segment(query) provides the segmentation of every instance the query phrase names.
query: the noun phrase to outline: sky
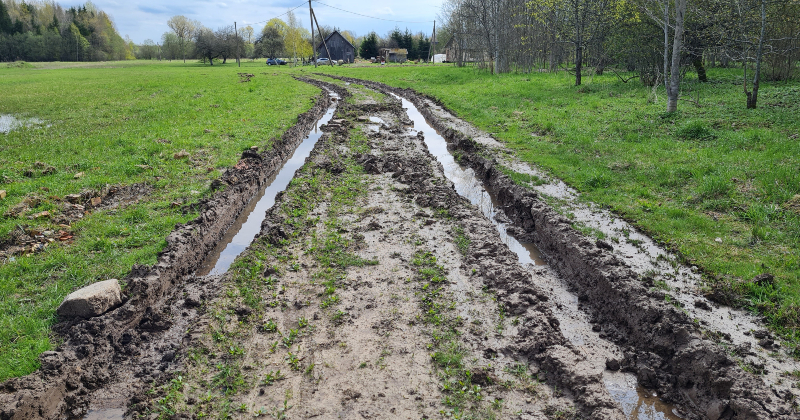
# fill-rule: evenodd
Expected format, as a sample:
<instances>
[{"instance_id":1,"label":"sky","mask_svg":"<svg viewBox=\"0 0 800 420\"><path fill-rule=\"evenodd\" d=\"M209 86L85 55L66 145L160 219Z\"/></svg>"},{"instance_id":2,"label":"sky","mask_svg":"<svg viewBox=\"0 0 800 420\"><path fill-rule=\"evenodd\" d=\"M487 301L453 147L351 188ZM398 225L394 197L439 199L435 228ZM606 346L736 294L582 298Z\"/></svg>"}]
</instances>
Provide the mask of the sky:
<instances>
[{"instance_id":1,"label":"sky","mask_svg":"<svg viewBox=\"0 0 800 420\"><path fill-rule=\"evenodd\" d=\"M137 45L150 38L158 43L163 33L169 31L166 21L172 16L181 15L201 22L204 26L214 29L235 23L242 27L251 25L257 34L268 20L298 6L303 6L293 11L303 26L308 29L310 20L307 0L269 0L265 1L245 0L173 0L166 2L151 0L128 1L122 0L91 0L98 8L111 15L121 36L129 36ZM328 25L353 32L359 37L373 31L383 36L397 26L402 30L408 29L413 33L421 32L431 35L434 21L440 12L442 0L319 0L323 3L312 0L312 6L320 25ZM58 2L65 7L76 5L69 1ZM335 8L370 16L362 17Z\"/></svg>"}]
</instances>

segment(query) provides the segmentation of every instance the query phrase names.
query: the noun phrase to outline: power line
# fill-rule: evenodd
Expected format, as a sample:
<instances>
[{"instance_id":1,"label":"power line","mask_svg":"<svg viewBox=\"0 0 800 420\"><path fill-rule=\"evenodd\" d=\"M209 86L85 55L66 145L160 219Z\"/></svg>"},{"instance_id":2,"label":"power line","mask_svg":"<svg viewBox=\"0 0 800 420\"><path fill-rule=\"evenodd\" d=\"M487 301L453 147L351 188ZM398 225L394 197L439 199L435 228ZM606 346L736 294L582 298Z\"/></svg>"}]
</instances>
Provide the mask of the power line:
<instances>
[{"instance_id":1,"label":"power line","mask_svg":"<svg viewBox=\"0 0 800 420\"><path fill-rule=\"evenodd\" d=\"M304 2L299 5L289 10L288 11L269 19L259 22L254 23L250 23L250 25L257 25L263 23L265 23L273 19L281 17L301 7L303 7L308 3Z\"/></svg>"},{"instance_id":2,"label":"power line","mask_svg":"<svg viewBox=\"0 0 800 420\"><path fill-rule=\"evenodd\" d=\"M364 17L379 20L392 22L407 23L430 23L434 21L410 21L394 20L381 18L362 14L350 11L333 6L330 5L317 0L312 0L313 2L345 12Z\"/></svg>"}]
</instances>

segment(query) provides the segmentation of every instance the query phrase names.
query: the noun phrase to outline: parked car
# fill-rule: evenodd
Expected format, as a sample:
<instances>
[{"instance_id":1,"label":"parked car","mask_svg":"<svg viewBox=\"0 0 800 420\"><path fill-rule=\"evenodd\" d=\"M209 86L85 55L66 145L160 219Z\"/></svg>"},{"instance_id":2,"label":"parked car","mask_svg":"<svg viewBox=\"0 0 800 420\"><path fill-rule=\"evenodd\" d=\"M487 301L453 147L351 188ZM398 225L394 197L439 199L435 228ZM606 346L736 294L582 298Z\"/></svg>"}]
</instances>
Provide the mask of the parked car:
<instances>
[{"instance_id":1,"label":"parked car","mask_svg":"<svg viewBox=\"0 0 800 420\"><path fill-rule=\"evenodd\" d=\"M330 60L327 58L320 58L318 59L317 60L317 64L320 65L320 64L325 65L329 64Z\"/></svg>"},{"instance_id":2,"label":"parked car","mask_svg":"<svg viewBox=\"0 0 800 420\"><path fill-rule=\"evenodd\" d=\"M267 65L276 65L285 64L285 62L282 62L282 60L272 58L268 58L266 62Z\"/></svg>"},{"instance_id":3,"label":"parked car","mask_svg":"<svg viewBox=\"0 0 800 420\"><path fill-rule=\"evenodd\" d=\"M281 59L276 59L276 62L280 65L286 65L287 63L287 62Z\"/></svg>"}]
</instances>

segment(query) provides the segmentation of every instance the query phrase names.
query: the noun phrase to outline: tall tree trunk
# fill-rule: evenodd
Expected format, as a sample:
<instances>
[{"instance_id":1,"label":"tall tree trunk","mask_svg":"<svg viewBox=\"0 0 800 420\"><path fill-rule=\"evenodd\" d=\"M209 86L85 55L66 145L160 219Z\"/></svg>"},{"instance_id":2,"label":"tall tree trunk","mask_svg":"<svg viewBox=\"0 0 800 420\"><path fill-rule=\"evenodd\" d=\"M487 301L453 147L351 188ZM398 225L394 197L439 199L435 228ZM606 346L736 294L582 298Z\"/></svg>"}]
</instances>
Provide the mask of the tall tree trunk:
<instances>
[{"instance_id":1,"label":"tall tree trunk","mask_svg":"<svg viewBox=\"0 0 800 420\"><path fill-rule=\"evenodd\" d=\"M580 87L581 83L581 75L582 65L583 53L581 45L578 43L576 43L576 55L575 53L576 66L575 85Z\"/></svg>"},{"instance_id":2,"label":"tall tree trunk","mask_svg":"<svg viewBox=\"0 0 800 420\"><path fill-rule=\"evenodd\" d=\"M664 15L663 24L664 40L663 63L663 74L665 89L669 93L669 83L668 79L669 69L669 0L664 0ZM656 82L653 83L655 86Z\"/></svg>"},{"instance_id":3,"label":"tall tree trunk","mask_svg":"<svg viewBox=\"0 0 800 420\"><path fill-rule=\"evenodd\" d=\"M703 64L702 53L698 54L693 52L692 57L692 63L697 73L699 81L704 83L708 81L708 80L705 68Z\"/></svg>"},{"instance_id":4,"label":"tall tree trunk","mask_svg":"<svg viewBox=\"0 0 800 420\"><path fill-rule=\"evenodd\" d=\"M683 44L684 18L686 7L686 0L676 0L675 4L676 8L676 14L675 31L673 41L672 60L671 64L669 88L667 93L668 97L667 112L673 112L677 111L677 104L679 95L680 79L680 55Z\"/></svg>"},{"instance_id":5,"label":"tall tree trunk","mask_svg":"<svg viewBox=\"0 0 800 420\"><path fill-rule=\"evenodd\" d=\"M760 78L761 63L763 54L763 46L765 34L766 20L766 0L761 0L761 28L758 46L756 56L756 64L753 82L753 88L752 92L745 91L747 98L747 109L757 109L757 102Z\"/></svg>"}]
</instances>

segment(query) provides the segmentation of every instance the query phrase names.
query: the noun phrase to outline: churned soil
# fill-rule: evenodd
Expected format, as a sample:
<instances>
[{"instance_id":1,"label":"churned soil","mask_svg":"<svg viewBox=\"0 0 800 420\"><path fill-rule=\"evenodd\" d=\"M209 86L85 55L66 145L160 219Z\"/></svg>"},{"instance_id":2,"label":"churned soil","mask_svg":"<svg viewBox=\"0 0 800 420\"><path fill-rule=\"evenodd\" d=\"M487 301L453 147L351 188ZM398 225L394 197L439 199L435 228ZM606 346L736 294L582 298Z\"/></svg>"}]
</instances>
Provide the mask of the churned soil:
<instances>
[{"instance_id":1,"label":"churned soil","mask_svg":"<svg viewBox=\"0 0 800 420\"><path fill-rule=\"evenodd\" d=\"M696 419L797 418L796 407L741 365L678 307L671 304L606 244L590 240L575 229L572 221L553 210L536 191L514 184L502 171L488 144L451 126L456 116L431 99L417 93L359 80L316 77L304 81L337 93L342 101L310 156L266 215L255 240L224 275L199 277L194 272L243 208L289 155L328 107L329 97L321 93L315 106L268 151L246 151L239 162L214 183L217 193L199 205L201 216L171 233L155 267L135 267L127 280L124 305L97 318L61 322L55 332L65 339L56 351L43 353L40 372L0 384L0 419L81 418L88 413L129 418L400 418L623 419L628 417L608 387L608 372L625 372L675 406L682 417ZM550 267L538 269L521 265L492 221L458 192L426 145L424 133L409 129L412 122L401 102L391 92L411 101L494 196L512 235L538 245ZM555 282L567 284L597 343L576 344Z\"/></svg>"}]
</instances>

